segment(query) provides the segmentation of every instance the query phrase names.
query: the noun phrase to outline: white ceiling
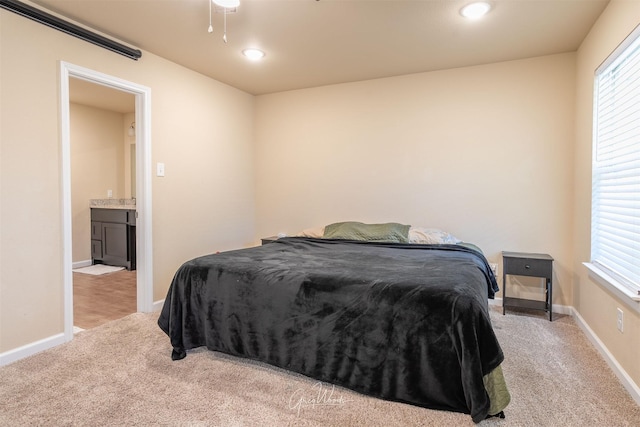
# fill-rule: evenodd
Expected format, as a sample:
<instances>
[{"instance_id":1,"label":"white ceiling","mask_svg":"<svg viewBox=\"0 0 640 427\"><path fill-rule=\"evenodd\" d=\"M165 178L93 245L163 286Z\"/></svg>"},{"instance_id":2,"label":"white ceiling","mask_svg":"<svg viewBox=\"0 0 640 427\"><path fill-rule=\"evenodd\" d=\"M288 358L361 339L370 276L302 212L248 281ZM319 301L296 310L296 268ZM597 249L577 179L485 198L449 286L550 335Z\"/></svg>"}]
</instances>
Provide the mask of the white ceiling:
<instances>
[{"instance_id":1,"label":"white ceiling","mask_svg":"<svg viewBox=\"0 0 640 427\"><path fill-rule=\"evenodd\" d=\"M209 0L33 0L36 4L93 28L138 49L153 53L249 93L257 95L296 89L504 61L575 51L609 0L490 0L494 9L480 21L469 21L460 16L459 9L472 0L242 0L237 12L227 15L227 43L223 43L223 14L213 14L213 33L208 33L209 17ZM258 47L267 53L261 62L250 62L240 54L246 47Z\"/></svg>"}]
</instances>

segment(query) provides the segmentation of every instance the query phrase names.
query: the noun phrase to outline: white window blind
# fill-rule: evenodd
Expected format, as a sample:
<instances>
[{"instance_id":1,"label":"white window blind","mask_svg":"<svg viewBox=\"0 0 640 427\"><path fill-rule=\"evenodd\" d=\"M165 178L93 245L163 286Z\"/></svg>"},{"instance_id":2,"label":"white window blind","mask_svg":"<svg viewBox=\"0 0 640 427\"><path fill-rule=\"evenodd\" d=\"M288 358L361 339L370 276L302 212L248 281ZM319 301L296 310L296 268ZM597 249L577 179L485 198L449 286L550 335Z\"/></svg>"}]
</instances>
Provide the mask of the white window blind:
<instances>
[{"instance_id":1,"label":"white window blind","mask_svg":"<svg viewBox=\"0 0 640 427\"><path fill-rule=\"evenodd\" d=\"M592 174L592 206L591 263L603 270L635 295L640 295L640 42L639 31L635 31L596 72L594 112L594 144Z\"/></svg>"}]
</instances>

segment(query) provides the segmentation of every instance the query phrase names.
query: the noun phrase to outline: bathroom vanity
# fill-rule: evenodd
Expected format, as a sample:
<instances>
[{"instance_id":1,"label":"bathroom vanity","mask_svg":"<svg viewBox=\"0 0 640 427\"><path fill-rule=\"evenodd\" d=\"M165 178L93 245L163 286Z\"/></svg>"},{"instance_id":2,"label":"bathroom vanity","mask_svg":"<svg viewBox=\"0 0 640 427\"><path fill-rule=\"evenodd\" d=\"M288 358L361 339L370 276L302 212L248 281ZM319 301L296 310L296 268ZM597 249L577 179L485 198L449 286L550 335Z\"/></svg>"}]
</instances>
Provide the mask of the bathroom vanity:
<instances>
[{"instance_id":1,"label":"bathroom vanity","mask_svg":"<svg viewBox=\"0 0 640 427\"><path fill-rule=\"evenodd\" d=\"M91 255L93 264L102 264L125 267L129 270L136 270L136 214L135 205L122 203L96 204L92 199L91 208Z\"/></svg>"}]
</instances>

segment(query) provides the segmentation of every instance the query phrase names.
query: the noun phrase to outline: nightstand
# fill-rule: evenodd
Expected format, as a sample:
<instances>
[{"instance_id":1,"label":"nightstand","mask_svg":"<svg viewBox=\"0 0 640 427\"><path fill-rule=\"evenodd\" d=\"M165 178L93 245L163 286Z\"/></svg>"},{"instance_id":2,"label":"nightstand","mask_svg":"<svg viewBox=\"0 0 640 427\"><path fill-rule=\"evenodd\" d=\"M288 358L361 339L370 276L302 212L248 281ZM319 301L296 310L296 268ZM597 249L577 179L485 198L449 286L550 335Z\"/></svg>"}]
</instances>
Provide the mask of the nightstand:
<instances>
[{"instance_id":1,"label":"nightstand","mask_svg":"<svg viewBox=\"0 0 640 427\"><path fill-rule=\"evenodd\" d=\"M278 236L271 236L269 237L261 238L261 244L263 245L274 242L274 241L278 239Z\"/></svg>"},{"instance_id":2,"label":"nightstand","mask_svg":"<svg viewBox=\"0 0 640 427\"><path fill-rule=\"evenodd\" d=\"M511 252L502 252L503 260L503 316L508 307L540 310L548 312L550 321L552 321L552 290L553 258L547 254ZM511 297L508 296L506 275L528 276L545 278L545 300L543 301Z\"/></svg>"}]
</instances>

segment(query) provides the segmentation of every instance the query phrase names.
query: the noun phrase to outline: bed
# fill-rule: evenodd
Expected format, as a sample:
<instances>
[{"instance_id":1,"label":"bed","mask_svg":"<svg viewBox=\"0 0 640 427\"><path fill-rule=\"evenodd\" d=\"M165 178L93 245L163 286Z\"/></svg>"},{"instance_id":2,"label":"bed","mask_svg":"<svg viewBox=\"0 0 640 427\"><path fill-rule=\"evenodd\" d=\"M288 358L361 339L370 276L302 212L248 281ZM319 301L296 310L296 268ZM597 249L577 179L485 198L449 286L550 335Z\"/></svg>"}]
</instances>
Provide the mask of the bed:
<instances>
[{"instance_id":1,"label":"bed","mask_svg":"<svg viewBox=\"0 0 640 427\"><path fill-rule=\"evenodd\" d=\"M368 395L429 408L468 413L476 423L490 416L500 416L509 399L500 365L504 357L490 321L488 303L498 289L495 278L483 254L474 245L407 243L408 239L378 241L363 239L288 237L260 246L202 256L186 262L178 269L170 286L158 323L170 339L174 361L186 357L188 350L204 346L211 350L260 361Z\"/></svg>"}]
</instances>

